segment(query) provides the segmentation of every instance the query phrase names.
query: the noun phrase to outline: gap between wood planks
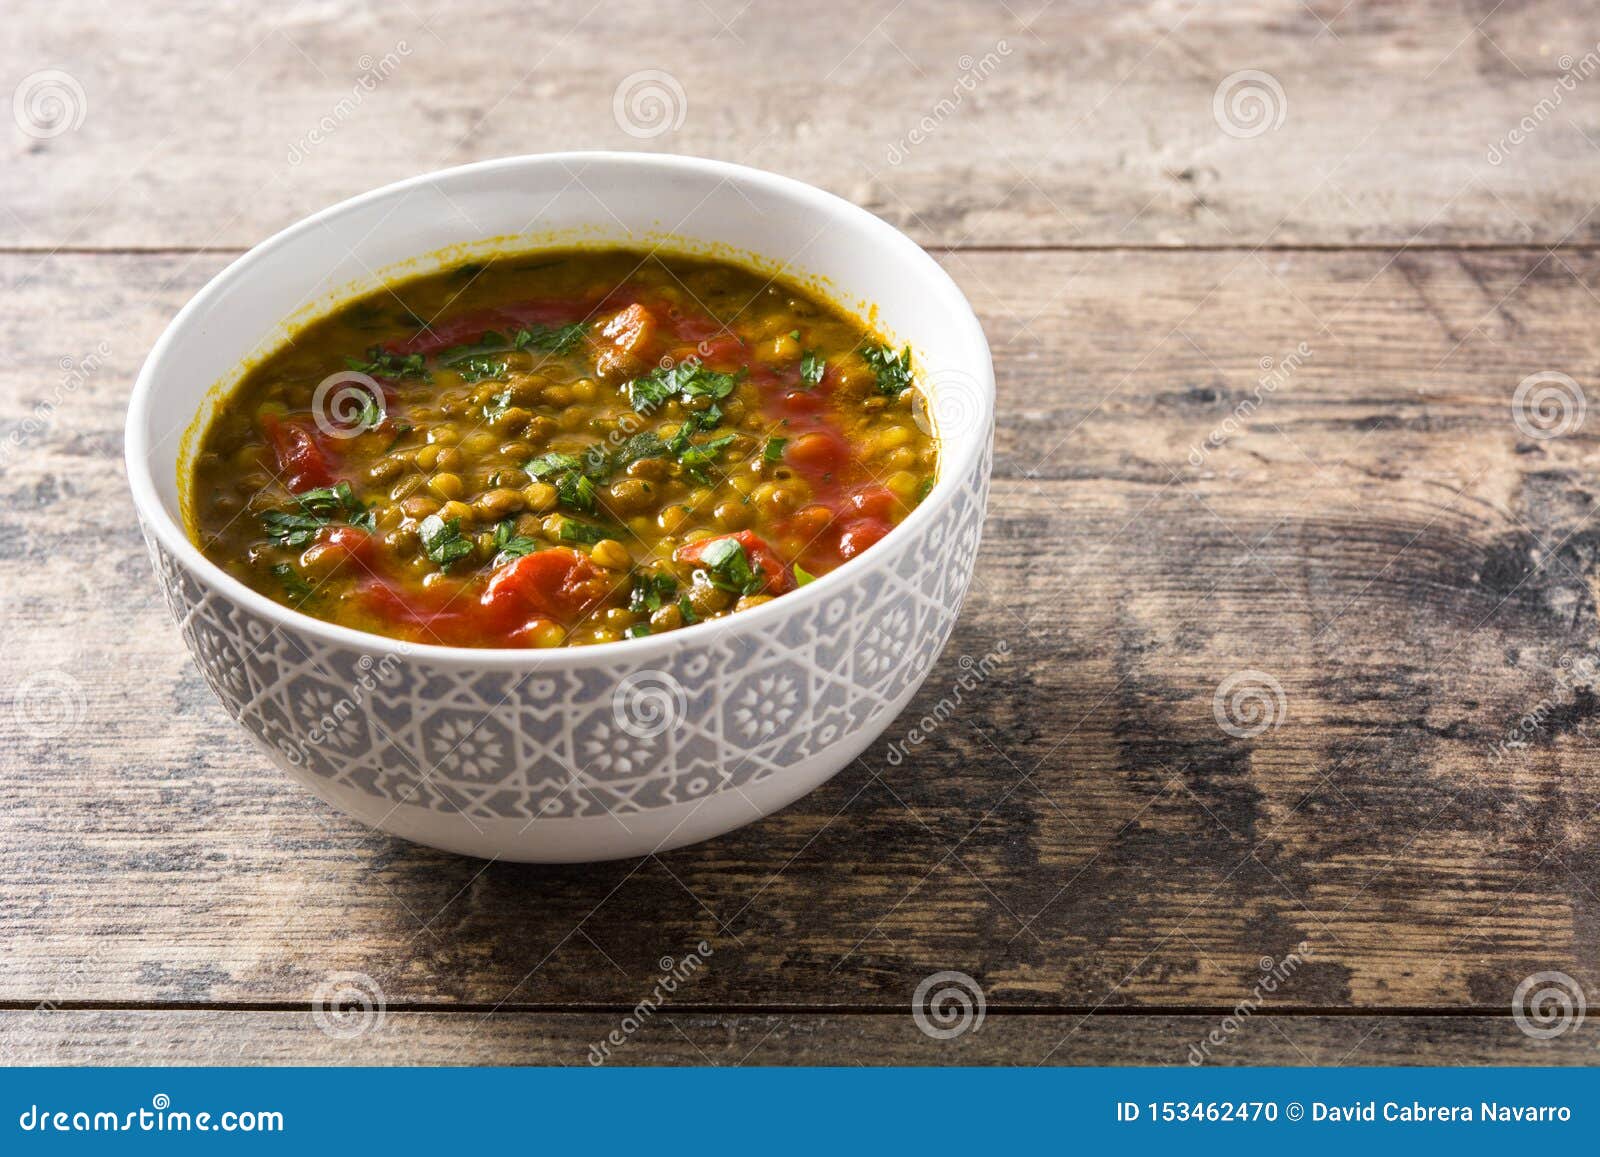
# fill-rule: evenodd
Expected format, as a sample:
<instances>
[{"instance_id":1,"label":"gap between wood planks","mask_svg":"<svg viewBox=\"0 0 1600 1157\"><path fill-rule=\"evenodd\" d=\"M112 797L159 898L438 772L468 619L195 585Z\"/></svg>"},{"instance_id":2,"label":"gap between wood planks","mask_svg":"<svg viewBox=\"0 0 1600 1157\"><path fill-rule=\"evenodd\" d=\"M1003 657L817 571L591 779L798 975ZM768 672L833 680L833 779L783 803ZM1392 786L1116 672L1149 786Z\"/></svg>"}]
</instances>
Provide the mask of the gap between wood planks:
<instances>
[{"instance_id":1,"label":"gap between wood planks","mask_svg":"<svg viewBox=\"0 0 1600 1157\"><path fill-rule=\"evenodd\" d=\"M3 999L0 1012L239 1012L312 1013L319 1007L312 1001L243 1001L239 1002L82 1000L35 1002ZM1513 1019L1513 1015L1504 1005L1481 1006L1303 1006L1261 1007L1260 1014L1280 1018L1370 1018L1394 1017ZM1234 1013L1236 1006L1100 1006L1078 1005L1046 1006L1012 1005L990 1002L984 1007L987 1016L1082 1017L1113 1018L1186 1017L1211 1018ZM384 1004L388 1013L595 1015L634 1012L635 1003L479 1003L391 1002ZM877 1005L854 1004L832 1005L745 1003L673 1004L672 1010L686 1015L849 1016L880 1016L901 1011L901 1004Z\"/></svg>"}]
</instances>

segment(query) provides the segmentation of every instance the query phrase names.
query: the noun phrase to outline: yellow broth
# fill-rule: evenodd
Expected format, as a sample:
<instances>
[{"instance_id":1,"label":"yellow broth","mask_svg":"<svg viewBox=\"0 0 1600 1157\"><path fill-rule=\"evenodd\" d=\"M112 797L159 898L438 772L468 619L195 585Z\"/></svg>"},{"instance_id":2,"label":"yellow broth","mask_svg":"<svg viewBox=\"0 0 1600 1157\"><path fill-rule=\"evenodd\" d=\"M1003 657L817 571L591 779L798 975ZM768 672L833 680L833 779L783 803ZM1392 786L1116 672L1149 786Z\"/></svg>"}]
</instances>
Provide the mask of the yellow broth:
<instances>
[{"instance_id":1,"label":"yellow broth","mask_svg":"<svg viewBox=\"0 0 1600 1157\"><path fill-rule=\"evenodd\" d=\"M269 598L330 622L411 641L463 646L536 647L597 643L675 630L777 598L870 548L913 509L932 485L938 462L906 350L895 350L863 323L797 287L727 262L616 251L549 252L502 258L398 283L334 310L254 367L218 409L201 441L190 488L198 545L212 561Z\"/></svg>"}]
</instances>

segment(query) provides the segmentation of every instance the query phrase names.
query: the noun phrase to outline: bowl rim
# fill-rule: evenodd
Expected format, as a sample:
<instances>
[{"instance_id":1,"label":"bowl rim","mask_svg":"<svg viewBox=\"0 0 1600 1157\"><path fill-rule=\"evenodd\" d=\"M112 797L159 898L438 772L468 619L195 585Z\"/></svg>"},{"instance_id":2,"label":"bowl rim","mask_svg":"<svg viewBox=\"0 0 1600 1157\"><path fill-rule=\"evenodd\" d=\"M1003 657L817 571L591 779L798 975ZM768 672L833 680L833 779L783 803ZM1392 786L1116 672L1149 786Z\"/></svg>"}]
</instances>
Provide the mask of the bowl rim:
<instances>
[{"instance_id":1,"label":"bowl rim","mask_svg":"<svg viewBox=\"0 0 1600 1157\"><path fill-rule=\"evenodd\" d=\"M960 367L975 380L982 409L976 420L980 435L968 440L958 460L941 459L936 485L910 515L861 558L868 559L897 539L903 543L927 527L960 491L989 439L995 400L992 360L987 340L969 302L950 276L924 249L882 218L842 197L796 179L734 163L678 154L579 150L500 157L420 174L348 198L309 215L251 247L213 277L170 320L143 363L131 392L125 430L125 459L135 509L148 531L190 574L278 628L310 636L328 645L458 667L550 669L586 667L628 657L642 663L709 645L730 632L757 630L829 597L865 569L846 564L777 599L742 612L657 635L569 648L477 648L413 642L331 623L286 607L251 589L206 557L167 511L156 490L147 430L164 359L194 317L241 279L247 278L263 256L372 202L402 195L446 178L456 180L537 165L564 165L603 162L638 167L641 179L653 172L692 172L813 203L821 212L850 217L865 227L886 250L917 272L948 305L973 353L973 365Z\"/></svg>"}]
</instances>

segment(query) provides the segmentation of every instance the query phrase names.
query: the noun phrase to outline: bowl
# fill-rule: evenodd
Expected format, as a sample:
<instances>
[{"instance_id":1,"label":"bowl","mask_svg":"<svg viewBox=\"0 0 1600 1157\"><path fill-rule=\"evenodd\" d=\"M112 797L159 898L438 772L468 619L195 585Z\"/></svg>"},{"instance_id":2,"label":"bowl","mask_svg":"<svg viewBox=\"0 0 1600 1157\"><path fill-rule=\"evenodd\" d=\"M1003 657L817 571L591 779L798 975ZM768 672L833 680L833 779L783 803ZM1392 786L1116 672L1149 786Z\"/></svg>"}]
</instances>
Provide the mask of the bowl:
<instances>
[{"instance_id":1,"label":"bowl","mask_svg":"<svg viewBox=\"0 0 1600 1157\"><path fill-rule=\"evenodd\" d=\"M248 251L207 284L169 324L140 372L130 403L125 446L131 489L158 579L188 647L212 691L275 765L328 804L391 834L456 853L521 861L576 862L645 855L715 836L775 812L830 778L878 738L929 674L950 633L974 569L990 474L994 385L988 345L969 304L942 268L902 233L857 206L795 180L731 164L666 155L571 153L508 158L455 168L392 184L317 213ZM207 560L185 533L181 481L208 417L251 359L285 341L299 325L393 277L414 275L494 252L577 246L625 245L724 256L806 283L913 349L927 403L921 414L941 443L938 481L918 508L871 550L797 591L739 614L640 640L549 650L468 649L405 643L305 617L252 591Z\"/></svg>"}]
</instances>

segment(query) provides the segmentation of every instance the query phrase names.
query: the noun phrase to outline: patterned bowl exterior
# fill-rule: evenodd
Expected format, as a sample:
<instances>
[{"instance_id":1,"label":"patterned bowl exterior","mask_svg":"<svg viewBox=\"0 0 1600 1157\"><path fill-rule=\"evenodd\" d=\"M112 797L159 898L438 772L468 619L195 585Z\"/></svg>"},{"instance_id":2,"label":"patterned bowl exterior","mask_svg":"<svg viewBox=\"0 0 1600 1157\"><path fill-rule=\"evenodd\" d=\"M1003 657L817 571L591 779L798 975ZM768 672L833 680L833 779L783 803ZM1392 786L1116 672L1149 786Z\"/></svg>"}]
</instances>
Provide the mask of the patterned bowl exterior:
<instances>
[{"instance_id":1,"label":"patterned bowl exterior","mask_svg":"<svg viewBox=\"0 0 1600 1157\"><path fill-rule=\"evenodd\" d=\"M942 507L921 527L904 526L838 572L842 584L777 600L791 612L745 628L741 614L697 633L665 659L630 660L622 643L613 662L584 661L586 649L532 653L526 670L439 663L375 636L372 649L337 644L274 622L241 606L146 534L157 576L190 651L215 695L283 770L321 797L375 826L436 846L478 855L527 860L581 860L647 853L718 834L769 813L838 771L884 730L930 672L951 631L972 575L987 498L993 427L973 468L958 487L929 496ZM651 735L619 711L616 691L629 680L643 687L671 688L673 725ZM591 853L586 838L560 840L560 828L607 816L628 835L609 837ZM746 801L740 808L712 808L696 823L701 803L720 793L736 793ZM678 818L671 825L634 823L630 818L659 811Z\"/></svg>"}]
</instances>

